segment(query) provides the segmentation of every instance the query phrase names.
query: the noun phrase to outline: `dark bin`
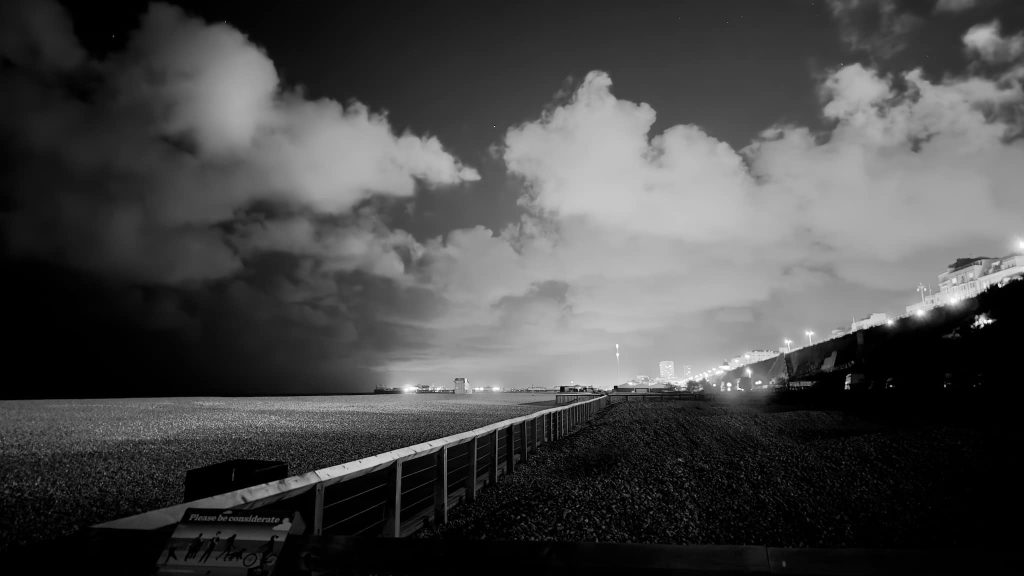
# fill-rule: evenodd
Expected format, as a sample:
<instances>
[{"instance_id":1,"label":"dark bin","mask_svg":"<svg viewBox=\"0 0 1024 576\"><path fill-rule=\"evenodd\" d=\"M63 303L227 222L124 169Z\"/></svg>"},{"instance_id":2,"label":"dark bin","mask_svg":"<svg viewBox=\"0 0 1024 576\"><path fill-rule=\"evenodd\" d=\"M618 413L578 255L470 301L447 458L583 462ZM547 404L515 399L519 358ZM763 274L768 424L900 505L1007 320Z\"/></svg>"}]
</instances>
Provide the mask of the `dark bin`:
<instances>
[{"instance_id":1,"label":"dark bin","mask_svg":"<svg viewBox=\"0 0 1024 576\"><path fill-rule=\"evenodd\" d=\"M287 477L287 466L286 462L244 459L235 459L192 470L186 472L184 501L187 502L285 478Z\"/></svg>"}]
</instances>

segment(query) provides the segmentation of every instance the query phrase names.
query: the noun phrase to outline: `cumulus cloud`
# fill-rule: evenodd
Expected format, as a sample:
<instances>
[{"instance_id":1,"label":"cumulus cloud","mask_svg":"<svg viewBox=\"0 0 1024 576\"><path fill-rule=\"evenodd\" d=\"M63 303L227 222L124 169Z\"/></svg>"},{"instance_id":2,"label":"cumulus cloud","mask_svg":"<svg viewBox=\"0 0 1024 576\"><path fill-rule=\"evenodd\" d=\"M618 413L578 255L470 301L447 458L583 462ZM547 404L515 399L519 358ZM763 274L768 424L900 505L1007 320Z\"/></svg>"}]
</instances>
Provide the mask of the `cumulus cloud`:
<instances>
[{"instance_id":1,"label":"cumulus cloud","mask_svg":"<svg viewBox=\"0 0 1024 576\"><path fill-rule=\"evenodd\" d=\"M346 106L330 100L308 100L282 87L272 60L239 31L224 24L209 25L168 4L152 4L124 52L84 66L78 46L59 7L41 2L44 33L24 35L4 54L20 66L4 76L4 108L17 111L6 127L31 144L34 152L51 156L66 173L77 189L54 190L44 203L36 192L19 197L15 231L35 234L11 239L15 246L68 257L73 264L130 272L137 279L165 282L223 277L237 272L240 264L222 229L256 203L267 202L324 214L344 214L371 195L411 196L418 183L434 186L473 180L479 176L447 153L436 138L394 134L385 117L356 102ZM42 69L72 77L90 87L88 99L60 90L58 82L40 82L22 53L40 54L56 66ZM56 221L67 233L56 235L40 233ZM374 249L371 242L347 242L344 249ZM151 268L170 268L174 273L155 273Z\"/></svg>"},{"instance_id":2,"label":"cumulus cloud","mask_svg":"<svg viewBox=\"0 0 1024 576\"><path fill-rule=\"evenodd\" d=\"M984 62L965 77L928 78L920 69L893 75L857 64L831 71L820 85L824 131L793 125L770 126L747 146L737 150L692 123L657 128L654 107L615 96L610 75L596 70L538 117L508 129L497 150L510 175L523 185L520 219L500 227L473 226L419 241L367 206L376 196L410 198L418 188L475 181L480 175L454 158L435 137L394 133L386 116L362 104L310 99L282 85L270 57L235 28L203 23L168 5L153 5L124 51L102 60L89 59L76 41L59 6L43 2L21 14L20 33L3 37L0 103L7 111L0 126L17 170L3 175L13 211L3 224L11 252L75 267L149 290L119 315L141 317L147 330L173 331L191 365L214 366L219 377L242 382L289 380L291 369L323 391L342 373L366 386L375 371L430 377L518 375L558 365L594 366L589 375L606 374L609 347L699 347L719 337L719 322L742 334L761 313L756 304L777 301L782 293L843 285L888 290L923 273L916 262L921 254L1024 229L1020 75L990 70L1010 63L1013 40L990 28L964 37L966 48ZM850 35L851 47L895 51L912 22L888 0L833 0L830 5L841 23L874 25L888 40Z\"/></svg>"},{"instance_id":3,"label":"cumulus cloud","mask_svg":"<svg viewBox=\"0 0 1024 576\"><path fill-rule=\"evenodd\" d=\"M829 8L839 27L842 41L852 50L866 53L882 58L888 58L901 51L906 47L908 35L921 24L921 18L909 12L896 0L829 0Z\"/></svg>"},{"instance_id":4,"label":"cumulus cloud","mask_svg":"<svg viewBox=\"0 0 1024 576\"><path fill-rule=\"evenodd\" d=\"M556 108L539 119L510 130L506 136L504 158L509 170L527 179L536 208L566 217L581 216L601 224L638 232L695 239L720 239L746 227L747 205L756 200L751 181L744 169L741 157L728 145L713 138L694 125L677 125L654 137L648 136L656 116L651 106L619 100L610 93L611 79L603 72L590 72L567 105ZM722 211L742 220L725 221L708 215L708 211Z\"/></svg>"},{"instance_id":5,"label":"cumulus cloud","mask_svg":"<svg viewBox=\"0 0 1024 576\"><path fill-rule=\"evenodd\" d=\"M240 31L228 25L203 22L168 4L152 3L123 50L100 59L88 55L74 36L70 18L55 1L4 3L0 34L0 108L0 143L12 168L0 175L6 212L3 222L4 249L19 261L46 261L97 277L112 295L140 285L160 296L141 300L132 313L137 331L168 325L168 310L179 310L180 365L196 367L195 380L207 377L236 391L293 383L310 391L368 387L376 347L388 347L391 335L379 327L375 295L409 284L407 266L423 248L406 232L392 229L361 205L380 197L410 198L418 189L448 186L479 179L478 173L452 156L435 136L394 132L386 115L360 103L308 98L283 84L269 55ZM125 327L92 319L96 336L111 349L125 348ZM90 291L96 303L72 292L61 297L119 318L125 316L106 298ZM58 289L25 285L25 294ZM28 332L37 320L26 317L20 327Z\"/></svg>"},{"instance_id":6,"label":"cumulus cloud","mask_svg":"<svg viewBox=\"0 0 1024 576\"><path fill-rule=\"evenodd\" d=\"M973 26L965 33L963 40L967 53L986 62L1000 64L1016 61L1024 54L1024 31L1011 36L1002 36L999 20L992 22Z\"/></svg>"},{"instance_id":7,"label":"cumulus cloud","mask_svg":"<svg viewBox=\"0 0 1024 576\"><path fill-rule=\"evenodd\" d=\"M397 280L404 278L406 270L405 262L417 256L421 250L419 243L407 232L389 229L377 218L362 216L344 220L294 215L286 218L266 219L254 217L238 222L230 238L231 243L243 257L253 258L263 254L286 254L315 260L322 270L329 272L350 272L357 271Z\"/></svg>"},{"instance_id":8,"label":"cumulus cloud","mask_svg":"<svg viewBox=\"0 0 1024 576\"><path fill-rule=\"evenodd\" d=\"M1021 202L1011 182L990 172L993 163L1003 163L1021 152L1019 145L1005 139L1017 128L1002 121L995 111L1003 94L993 85L987 93L953 80L934 85L917 70L901 76L905 87L898 95L893 92L894 80L880 77L874 72L855 65L839 71L825 85L831 99L824 112L837 122L827 142L819 142L804 128L786 128L757 143L750 149L751 169L781 201L793 202L793 213L801 215L796 224L834 252L838 263L848 256L885 261L900 260L937 242L957 243L972 238L1003 234L1019 225Z\"/></svg>"},{"instance_id":9,"label":"cumulus cloud","mask_svg":"<svg viewBox=\"0 0 1024 576\"><path fill-rule=\"evenodd\" d=\"M591 72L570 98L531 121L507 130L502 154L509 171L524 178L526 218L500 233L481 228L456 231L426 244L419 265L426 283L447 299L427 352L393 361L391 369L406 372L444 370L443 362L430 359L457 357L463 370L489 373L561 359L588 357L616 342L655 347L663 340L696 342L673 332L681 325L698 334L718 309L735 310L748 319L750 306L771 300L779 294L840 281L871 289L893 289L893 283L920 273L913 262L922 252L979 238L999 239L1024 225L1024 203L1016 183L1024 178L1018 121L1012 110L1024 101L1019 86L979 77L931 81L919 70L889 77L857 64L834 70L822 83L823 114L833 125L823 134L798 126L772 127L743 150L735 150L691 125L672 126L652 135L655 111L648 105L614 97L608 74Z\"/></svg>"}]
</instances>

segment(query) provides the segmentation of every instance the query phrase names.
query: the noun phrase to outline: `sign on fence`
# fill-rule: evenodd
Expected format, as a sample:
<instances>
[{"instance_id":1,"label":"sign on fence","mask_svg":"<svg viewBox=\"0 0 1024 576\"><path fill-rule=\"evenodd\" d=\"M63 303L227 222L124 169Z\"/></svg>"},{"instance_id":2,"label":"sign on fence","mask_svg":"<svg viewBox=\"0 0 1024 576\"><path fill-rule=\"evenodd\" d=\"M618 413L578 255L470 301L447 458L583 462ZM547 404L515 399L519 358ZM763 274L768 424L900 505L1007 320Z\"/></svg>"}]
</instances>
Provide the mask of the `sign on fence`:
<instances>
[{"instance_id":1,"label":"sign on fence","mask_svg":"<svg viewBox=\"0 0 1024 576\"><path fill-rule=\"evenodd\" d=\"M185 512L157 561L159 575L194 575L204 574L230 576L270 576L287 536L293 527L294 513L289 511L200 509L190 507Z\"/></svg>"}]
</instances>

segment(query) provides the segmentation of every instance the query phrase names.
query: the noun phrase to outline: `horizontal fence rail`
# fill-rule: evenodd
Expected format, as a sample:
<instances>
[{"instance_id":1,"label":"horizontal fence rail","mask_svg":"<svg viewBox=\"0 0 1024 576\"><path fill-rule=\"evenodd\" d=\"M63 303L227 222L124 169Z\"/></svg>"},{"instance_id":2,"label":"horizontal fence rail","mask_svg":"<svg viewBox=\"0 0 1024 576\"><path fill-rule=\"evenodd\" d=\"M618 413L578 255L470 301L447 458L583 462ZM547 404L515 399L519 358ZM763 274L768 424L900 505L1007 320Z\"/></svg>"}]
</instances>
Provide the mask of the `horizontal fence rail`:
<instances>
[{"instance_id":1,"label":"horizontal fence rail","mask_svg":"<svg viewBox=\"0 0 1024 576\"><path fill-rule=\"evenodd\" d=\"M154 530L176 525L187 508L256 509L270 506L302 512L309 533L315 534L407 536L425 527L446 524L450 508L474 500L481 489L514 472L517 465L528 461L540 445L565 437L612 402L611 396L599 395L462 433L283 479L95 525L97 529Z\"/></svg>"},{"instance_id":2,"label":"horizontal fence rail","mask_svg":"<svg viewBox=\"0 0 1024 576\"><path fill-rule=\"evenodd\" d=\"M699 392L667 392L645 393L614 393L609 395L610 403L627 402L652 402L676 400L699 400L705 397L703 393Z\"/></svg>"}]
</instances>

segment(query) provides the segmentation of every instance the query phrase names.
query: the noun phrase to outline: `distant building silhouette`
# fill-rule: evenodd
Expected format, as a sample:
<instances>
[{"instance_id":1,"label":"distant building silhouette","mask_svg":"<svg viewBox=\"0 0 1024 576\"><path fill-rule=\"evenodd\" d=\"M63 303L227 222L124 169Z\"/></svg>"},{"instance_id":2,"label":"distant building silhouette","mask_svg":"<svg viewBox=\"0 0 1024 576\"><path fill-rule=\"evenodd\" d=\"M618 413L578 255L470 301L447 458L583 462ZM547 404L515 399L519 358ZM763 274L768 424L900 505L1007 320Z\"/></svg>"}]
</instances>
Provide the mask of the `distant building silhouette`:
<instances>
[{"instance_id":1,"label":"distant building silhouette","mask_svg":"<svg viewBox=\"0 0 1024 576\"><path fill-rule=\"evenodd\" d=\"M992 286L1016 277L1024 277L1024 251L998 258L984 257L973 257L959 258L947 267L946 271L938 275L939 293L931 293L926 290L922 290L922 300L906 307L906 313L913 314L924 312L938 306L956 303L963 299L975 297Z\"/></svg>"},{"instance_id":2,"label":"distant building silhouette","mask_svg":"<svg viewBox=\"0 0 1024 576\"><path fill-rule=\"evenodd\" d=\"M850 331L854 332L876 326L886 324L890 319L888 315L884 313L874 313L869 316L861 319L855 319L851 325Z\"/></svg>"},{"instance_id":3,"label":"distant building silhouette","mask_svg":"<svg viewBox=\"0 0 1024 576\"><path fill-rule=\"evenodd\" d=\"M666 379L670 380L674 378L674 361L661 361L659 364L659 378Z\"/></svg>"}]
</instances>

